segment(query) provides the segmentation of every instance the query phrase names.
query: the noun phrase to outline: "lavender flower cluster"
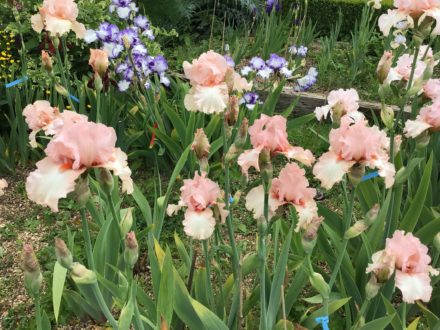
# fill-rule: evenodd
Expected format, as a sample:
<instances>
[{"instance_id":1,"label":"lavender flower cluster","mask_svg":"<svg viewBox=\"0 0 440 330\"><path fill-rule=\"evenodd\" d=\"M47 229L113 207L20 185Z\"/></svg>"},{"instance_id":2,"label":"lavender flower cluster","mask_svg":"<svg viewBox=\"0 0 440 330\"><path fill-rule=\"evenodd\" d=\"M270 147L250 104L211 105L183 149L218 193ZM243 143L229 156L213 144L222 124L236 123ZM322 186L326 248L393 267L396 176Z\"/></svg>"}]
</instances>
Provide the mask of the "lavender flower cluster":
<instances>
[{"instance_id":1,"label":"lavender flower cluster","mask_svg":"<svg viewBox=\"0 0 440 330\"><path fill-rule=\"evenodd\" d=\"M256 56L251 59L248 64L241 68L241 76L246 76L255 71L257 76L263 79L269 79L274 74L278 73L288 79L293 77L294 68L289 68L289 61L285 58L274 53L272 53L266 61L263 58ZM317 70L313 67L309 69L307 74L296 81L296 85L295 90L300 91L305 91L311 88L316 83L318 74ZM299 46L293 45L289 49L289 53L293 56L301 58L306 58L308 51L308 47L301 45ZM247 99L243 97L243 100L242 104L248 104ZM253 100L253 96L247 95L248 100ZM257 103L250 103L251 105Z\"/></svg>"},{"instance_id":2,"label":"lavender flower cluster","mask_svg":"<svg viewBox=\"0 0 440 330\"><path fill-rule=\"evenodd\" d=\"M272 75L278 72L287 78L291 78L292 76L293 70L289 69L288 65L288 61L283 57L274 53L270 55L269 60L265 61L261 57L255 56L250 60L248 65L244 66L241 70L241 74L244 76L248 76L252 72L256 72L257 76L267 80Z\"/></svg>"},{"instance_id":3,"label":"lavender flower cluster","mask_svg":"<svg viewBox=\"0 0 440 330\"><path fill-rule=\"evenodd\" d=\"M85 38L86 43L90 43L98 41L102 43L102 48L109 54L109 58L114 60L118 63L115 70L119 77L118 87L121 92L128 90L136 76L148 89L151 84L149 77L155 73L159 76L161 84L169 86L170 82L165 73L168 68L167 60L162 55L152 56L148 53L147 45L143 42L142 37L145 37L152 41L156 38L155 37L148 18L142 15L138 15L138 8L132 0L113 0L109 9L111 13L116 13L119 18L127 22L126 29L120 29L117 25L106 22L101 23L97 30L87 30ZM130 52L128 55L124 50Z\"/></svg>"},{"instance_id":4,"label":"lavender flower cluster","mask_svg":"<svg viewBox=\"0 0 440 330\"><path fill-rule=\"evenodd\" d=\"M294 56L298 56L302 58L305 58L307 55L308 51L308 47L301 45L297 47L296 45L293 45L289 47L289 53Z\"/></svg>"}]
</instances>

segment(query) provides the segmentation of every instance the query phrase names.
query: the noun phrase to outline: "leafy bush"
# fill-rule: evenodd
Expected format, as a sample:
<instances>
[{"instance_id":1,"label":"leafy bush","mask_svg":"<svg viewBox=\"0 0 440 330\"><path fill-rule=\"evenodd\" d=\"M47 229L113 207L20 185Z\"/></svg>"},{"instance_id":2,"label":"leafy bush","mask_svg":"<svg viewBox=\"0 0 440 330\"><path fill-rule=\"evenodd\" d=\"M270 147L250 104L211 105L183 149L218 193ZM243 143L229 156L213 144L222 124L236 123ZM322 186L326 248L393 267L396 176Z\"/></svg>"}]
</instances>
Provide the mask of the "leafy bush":
<instances>
[{"instance_id":1,"label":"leafy bush","mask_svg":"<svg viewBox=\"0 0 440 330\"><path fill-rule=\"evenodd\" d=\"M335 14L341 11L343 18L340 35L345 36L349 36L354 27L357 20L359 20L362 14L362 10L366 1L362 0L309 0L308 5L308 19L316 23L316 28L318 32L327 35L337 21L337 15ZM383 10L392 5L392 1L391 0L385 0L383 3ZM286 0L287 4L295 2L291 0ZM382 11L377 11L376 14L380 15Z\"/></svg>"}]
</instances>

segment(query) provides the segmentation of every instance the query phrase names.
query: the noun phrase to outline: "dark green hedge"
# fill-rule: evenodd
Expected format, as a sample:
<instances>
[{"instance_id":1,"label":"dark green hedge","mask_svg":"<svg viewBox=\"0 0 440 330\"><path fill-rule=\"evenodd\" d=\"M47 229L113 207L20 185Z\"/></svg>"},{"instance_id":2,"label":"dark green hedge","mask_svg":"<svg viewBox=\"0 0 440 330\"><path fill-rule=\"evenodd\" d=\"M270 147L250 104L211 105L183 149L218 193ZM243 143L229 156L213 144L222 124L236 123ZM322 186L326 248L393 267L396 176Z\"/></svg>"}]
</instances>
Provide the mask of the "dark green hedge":
<instances>
[{"instance_id":1,"label":"dark green hedge","mask_svg":"<svg viewBox=\"0 0 440 330\"><path fill-rule=\"evenodd\" d=\"M364 6L366 1L358 0L308 0L308 20L311 20L316 26L318 32L323 35L327 35L337 21L338 17L338 12L341 11L343 16L343 20L341 30L341 36L349 36L355 25L356 20L360 18ZM289 8L290 3L296 2L298 0L284 0L284 8ZM385 5L383 8L376 12L378 16L387 9ZM382 2L387 3L387 0ZM393 1L388 1L389 3Z\"/></svg>"}]
</instances>

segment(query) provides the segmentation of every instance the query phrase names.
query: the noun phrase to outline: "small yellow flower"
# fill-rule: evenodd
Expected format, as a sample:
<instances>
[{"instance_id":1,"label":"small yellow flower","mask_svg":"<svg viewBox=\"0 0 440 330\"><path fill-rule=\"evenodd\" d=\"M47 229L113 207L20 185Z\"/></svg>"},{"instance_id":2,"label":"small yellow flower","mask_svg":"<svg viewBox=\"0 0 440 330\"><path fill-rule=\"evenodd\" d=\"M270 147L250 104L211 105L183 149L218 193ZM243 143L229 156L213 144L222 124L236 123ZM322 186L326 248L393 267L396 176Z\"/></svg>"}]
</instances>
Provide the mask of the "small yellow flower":
<instances>
[{"instance_id":1,"label":"small yellow flower","mask_svg":"<svg viewBox=\"0 0 440 330\"><path fill-rule=\"evenodd\" d=\"M70 109L69 110L72 108L70 107L72 106L68 105L67 104L66 109Z\"/></svg>"},{"instance_id":2,"label":"small yellow flower","mask_svg":"<svg viewBox=\"0 0 440 330\"><path fill-rule=\"evenodd\" d=\"M49 94L47 95L51 94L51 91L50 90L46 90L46 94Z\"/></svg>"},{"instance_id":3,"label":"small yellow flower","mask_svg":"<svg viewBox=\"0 0 440 330\"><path fill-rule=\"evenodd\" d=\"M91 105L89 104L87 104L87 108L91 109Z\"/></svg>"}]
</instances>

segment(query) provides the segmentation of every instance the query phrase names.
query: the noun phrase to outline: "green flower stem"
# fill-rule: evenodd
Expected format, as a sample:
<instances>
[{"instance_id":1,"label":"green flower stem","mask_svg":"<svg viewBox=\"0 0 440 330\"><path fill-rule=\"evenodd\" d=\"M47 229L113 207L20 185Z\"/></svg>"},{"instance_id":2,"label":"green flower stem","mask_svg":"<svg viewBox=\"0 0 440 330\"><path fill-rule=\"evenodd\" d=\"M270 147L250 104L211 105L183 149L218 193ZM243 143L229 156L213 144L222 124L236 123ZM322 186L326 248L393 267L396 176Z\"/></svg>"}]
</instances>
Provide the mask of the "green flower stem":
<instances>
[{"instance_id":1,"label":"green flower stem","mask_svg":"<svg viewBox=\"0 0 440 330\"><path fill-rule=\"evenodd\" d=\"M143 325L141 315L139 309L137 300L136 300L134 308L134 326L136 330L144 330L144 326Z\"/></svg>"},{"instance_id":2,"label":"green flower stem","mask_svg":"<svg viewBox=\"0 0 440 330\"><path fill-rule=\"evenodd\" d=\"M266 274L266 236L267 224L269 220L269 209L268 205L269 201L269 186L270 186L267 182L264 186L264 219L262 219L259 225L258 244L259 267L260 287L260 330L264 330L267 329L267 310L265 274Z\"/></svg>"},{"instance_id":3,"label":"green flower stem","mask_svg":"<svg viewBox=\"0 0 440 330\"><path fill-rule=\"evenodd\" d=\"M363 302L361 307L358 313L358 315L354 324L357 329L356 325L357 326L359 327L361 326L359 323L362 317L367 313L370 306L371 300L369 299L365 299Z\"/></svg>"},{"instance_id":4,"label":"green flower stem","mask_svg":"<svg viewBox=\"0 0 440 330\"><path fill-rule=\"evenodd\" d=\"M335 266L334 266L330 280L328 284L329 285L330 293L335 282L341 266L343 259L345 255L348 244L349 239L344 237L342 244L342 248L338 256ZM350 225L352 218L354 202L356 187L354 187L351 192L350 197L346 210L344 228L344 234ZM329 297L324 299L324 316L328 316L328 312Z\"/></svg>"},{"instance_id":5,"label":"green flower stem","mask_svg":"<svg viewBox=\"0 0 440 330\"><path fill-rule=\"evenodd\" d=\"M67 99L72 111L75 111L75 107L70 96L70 86L66 77L63 64L59 50L59 47L55 47L56 49L57 66L59 71L60 71L62 82L64 86L69 94L67 97Z\"/></svg>"},{"instance_id":6,"label":"green flower stem","mask_svg":"<svg viewBox=\"0 0 440 330\"><path fill-rule=\"evenodd\" d=\"M96 104L97 102L96 109L96 122L99 123L101 122L101 113L100 109L101 105L101 92L102 91L98 90L96 92Z\"/></svg>"},{"instance_id":7,"label":"green flower stem","mask_svg":"<svg viewBox=\"0 0 440 330\"><path fill-rule=\"evenodd\" d=\"M206 272L208 291L208 299L210 306L212 310L215 310L215 305L212 286L211 281L211 263L209 253L208 242L207 238L206 240L202 240L202 242L204 253L205 260Z\"/></svg>"},{"instance_id":8,"label":"green flower stem","mask_svg":"<svg viewBox=\"0 0 440 330\"><path fill-rule=\"evenodd\" d=\"M116 320L115 320L104 299L100 290L97 282L95 281L92 285L92 290L98 302L98 304L101 310L111 325L113 329L118 329L118 324Z\"/></svg>"},{"instance_id":9,"label":"green flower stem","mask_svg":"<svg viewBox=\"0 0 440 330\"><path fill-rule=\"evenodd\" d=\"M137 298L134 301L134 313L133 317L134 323L134 329L137 330L144 330L144 327L142 322L141 315L139 310ZM133 273L133 269L129 267L128 272L129 286L131 289L134 284L136 286L133 293L135 296L137 289L137 283L134 282Z\"/></svg>"},{"instance_id":10,"label":"green flower stem","mask_svg":"<svg viewBox=\"0 0 440 330\"><path fill-rule=\"evenodd\" d=\"M36 320L37 330L41 330L43 329L42 325L41 306L41 301L40 296L39 294L34 297L35 304L35 308Z\"/></svg>"},{"instance_id":11,"label":"green flower stem","mask_svg":"<svg viewBox=\"0 0 440 330\"><path fill-rule=\"evenodd\" d=\"M225 159L226 154L229 148L227 133L227 124L225 118L223 117L222 133L223 135L223 157L225 173L225 184L224 188L225 192L225 207L228 212L228 216L226 220L228 232L229 239L232 251L232 269L234 277L234 283L236 292L235 295L236 299L238 299L240 294L239 271L238 271L240 266L239 264L238 253L234 235L232 211L231 206L229 202L230 190L230 186L229 163ZM233 303L229 314L231 319L233 319L233 315L237 315L239 312L238 307L239 303L235 304Z\"/></svg>"},{"instance_id":12,"label":"green flower stem","mask_svg":"<svg viewBox=\"0 0 440 330\"><path fill-rule=\"evenodd\" d=\"M86 247L86 257L87 255L88 266L91 270L95 271L95 266L94 262L93 253L90 235L88 223L86 216L85 209L81 207L80 212L82 224L82 229Z\"/></svg>"},{"instance_id":13,"label":"green flower stem","mask_svg":"<svg viewBox=\"0 0 440 330\"><path fill-rule=\"evenodd\" d=\"M225 161L224 165L225 169L225 207L228 212L227 223L228 232L230 243L232 250L233 271L234 275L234 279L237 279L238 269L239 264L238 259L238 254L234 234L232 212L231 207L229 202L230 190L230 183L229 166L228 162ZM226 123L223 119L223 146L224 154L225 156L229 148L227 134L226 129L227 131Z\"/></svg>"}]
</instances>

